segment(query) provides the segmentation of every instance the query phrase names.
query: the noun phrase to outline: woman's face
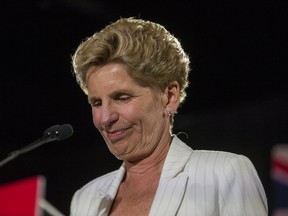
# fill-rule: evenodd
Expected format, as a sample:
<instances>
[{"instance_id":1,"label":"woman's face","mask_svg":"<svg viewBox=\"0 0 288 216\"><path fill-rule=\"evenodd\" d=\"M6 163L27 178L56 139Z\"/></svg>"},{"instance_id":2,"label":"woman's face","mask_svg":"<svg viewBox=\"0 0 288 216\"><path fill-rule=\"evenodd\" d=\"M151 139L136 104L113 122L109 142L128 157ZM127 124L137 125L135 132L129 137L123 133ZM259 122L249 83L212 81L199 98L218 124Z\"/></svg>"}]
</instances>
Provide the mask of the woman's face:
<instances>
[{"instance_id":1,"label":"woman's face","mask_svg":"<svg viewBox=\"0 0 288 216\"><path fill-rule=\"evenodd\" d=\"M112 153L119 159L130 161L135 161L147 157L155 150L158 145L162 145L164 140L170 140L170 132L169 117L166 110L167 96L164 92L156 97L154 92L151 88L138 85L128 74L124 65L115 63L111 63L102 67L92 67L88 70L87 77L88 95L89 101L92 107L93 119L94 124L102 135Z\"/></svg>"}]
</instances>

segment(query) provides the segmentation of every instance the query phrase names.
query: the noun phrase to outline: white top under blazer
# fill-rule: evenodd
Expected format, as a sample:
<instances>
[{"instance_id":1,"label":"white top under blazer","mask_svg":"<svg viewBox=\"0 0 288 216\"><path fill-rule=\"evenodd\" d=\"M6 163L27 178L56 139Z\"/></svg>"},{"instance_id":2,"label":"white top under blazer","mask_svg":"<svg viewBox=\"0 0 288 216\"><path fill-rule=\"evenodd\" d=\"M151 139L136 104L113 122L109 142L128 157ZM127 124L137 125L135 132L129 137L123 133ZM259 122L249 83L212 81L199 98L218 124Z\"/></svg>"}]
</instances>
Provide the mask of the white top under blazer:
<instances>
[{"instance_id":1,"label":"white top under blazer","mask_svg":"<svg viewBox=\"0 0 288 216\"><path fill-rule=\"evenodd\" d=\"M150 211L149 216L254 216L268 216L267 199L263 187L256 171L250 160L244 156L226 152L201 150L193 150L174 135L168 154L165 161L160 180ZM109 211L117 192L119 186L125 173L125 165L123 163L120 169L97 178L90 182L75 193L71 203L71 216L103 216L108 215Z\"/></svg>"}]
</instances>

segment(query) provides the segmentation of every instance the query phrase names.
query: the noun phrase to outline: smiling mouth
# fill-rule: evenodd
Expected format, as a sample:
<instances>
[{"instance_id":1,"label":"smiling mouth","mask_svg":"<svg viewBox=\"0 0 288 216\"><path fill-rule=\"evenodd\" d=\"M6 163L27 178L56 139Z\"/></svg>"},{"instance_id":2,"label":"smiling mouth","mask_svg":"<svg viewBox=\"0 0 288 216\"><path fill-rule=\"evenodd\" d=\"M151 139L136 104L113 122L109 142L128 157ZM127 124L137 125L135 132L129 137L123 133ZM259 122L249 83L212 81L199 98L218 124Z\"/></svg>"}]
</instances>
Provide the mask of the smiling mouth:
<instances>
[{"instance_id":1,"label":"smiling mouth","mask_svg":"<svg viewBox=\"0 0 288 216\"><path fill-rule=\"evenodd\" d=\"M125 128L123 129L116 130L110 131L106 131L108 137L110 141L116 142L117 141L121 139L126 135L129 128Z\"/></svg>"}]
</instances>

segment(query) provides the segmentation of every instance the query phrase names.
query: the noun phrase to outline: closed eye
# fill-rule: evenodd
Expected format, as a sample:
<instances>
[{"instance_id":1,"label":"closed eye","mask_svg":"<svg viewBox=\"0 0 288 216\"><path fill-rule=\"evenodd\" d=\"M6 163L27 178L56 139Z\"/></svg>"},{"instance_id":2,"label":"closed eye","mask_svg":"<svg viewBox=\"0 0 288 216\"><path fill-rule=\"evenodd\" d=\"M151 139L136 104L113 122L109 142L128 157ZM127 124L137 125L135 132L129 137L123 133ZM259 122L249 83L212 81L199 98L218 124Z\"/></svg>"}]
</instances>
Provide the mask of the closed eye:
<instances>
[{"instance_id":1,"label":"closed eye","mask_svg":"<svg viewBox=\"0 0 288 216\"><path fill-rule=\"evenodd\" d=\"M118 101L125 102L129 102L132 98L132 96L128 94L124 93L120 93L116 95L115 95L114 99Z\"/></svg>"},{"instance_id":2,"label":"closed eye","mask_svg":"<svg viewBox=\"0 0 288 216\"><path fill-rule=\"evenodd\" d=\"M128 102L132 100L133 96L129 95L131 94L125 93L116 93L110 96L110 98L116 102L124 102L124 103ZM102 99L94 97L90 97L92 98L89 98L89 102L91 106L96 108L102 106Z\"/></svg>"},{"instance_id":3,"label":"closed eye","mask_svg":"<svg viewBox=\"0 0 288 216\"><path fill-rule=\"evenodd\" d=\"M99 99L92 98L94 99L90 99L89 102L92 107L100 107L102 105L102 101Z\"/></svg>"}]
</instances>

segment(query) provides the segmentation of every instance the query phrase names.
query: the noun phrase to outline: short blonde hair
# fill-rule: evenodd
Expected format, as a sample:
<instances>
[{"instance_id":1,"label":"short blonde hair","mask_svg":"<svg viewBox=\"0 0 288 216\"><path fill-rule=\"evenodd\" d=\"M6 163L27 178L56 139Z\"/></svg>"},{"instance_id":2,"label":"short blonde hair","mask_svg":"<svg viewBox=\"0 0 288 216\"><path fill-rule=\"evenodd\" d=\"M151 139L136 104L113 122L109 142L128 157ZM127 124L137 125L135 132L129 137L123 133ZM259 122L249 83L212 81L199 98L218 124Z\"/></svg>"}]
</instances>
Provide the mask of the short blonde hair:
<instances>
[{"instance_id":1,"label":"short blonde hair","mask_svg":"<svg viewBox=\"0 0 288 216\"><path fill-rule=\"evenodd\" d=\"M173 81L177 81L180 86L180 102L182 103L186 96L185 90L188 85L189 63L190 63L188 55L184 52L178 39L171 34L161 25L153 22L132 18L122 18L117 21L107 26L81 43L72 57L73 66L77 81L84 92L87 93L86 73L90 66L102 66L112 62L124 64L127 67L129 75L138 83L142 85L147 86L159 91L163 91L167 85Z\"/></svg>"}]
</instances>

